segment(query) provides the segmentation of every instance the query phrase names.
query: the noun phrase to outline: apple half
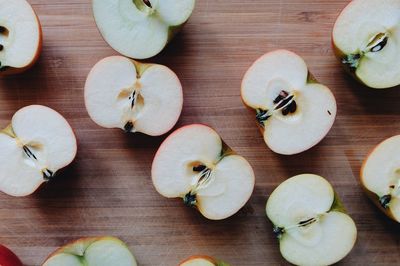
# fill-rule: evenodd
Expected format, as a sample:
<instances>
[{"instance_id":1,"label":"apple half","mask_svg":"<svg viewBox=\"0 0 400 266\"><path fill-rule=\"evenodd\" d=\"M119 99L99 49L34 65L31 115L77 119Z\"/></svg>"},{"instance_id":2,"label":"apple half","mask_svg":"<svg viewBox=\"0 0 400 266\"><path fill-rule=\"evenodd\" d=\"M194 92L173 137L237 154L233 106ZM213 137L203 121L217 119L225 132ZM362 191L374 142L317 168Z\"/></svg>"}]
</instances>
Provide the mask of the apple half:
<instances>
[{"instance_id":1,"label":"apple half","mask_svg":"<svg viewBox=\"0 0 400 266\"><path fill-rule=\"evenodd\" d=\"M207 256L193 256L191 257L179 264L179 266L229 266L229 264L223 262L215 259L211 257Z\"/></svg>"},{"instance_id":2,"label":"apple half","mask_svg":"<svg viewBox=\"0 0 400 266\"><path fill-rule=\"evenodd\" d=\"M246 73L242 82L241 94L245 105L256 111L256 120L260 128L267 146L276 153L287 155L297 154L309 149L320 142L328 133L333 125L337 110L335 97L327 87L316 82L309 72L306 64L303 59L296 54L286 50L277 50L266 54L257 60Z\"/></svg>"},{"instance_id":3,"label":"apple half","mask_svg":"<svg viewBox=\"0 0 400 266\"><path fill-rule=\"evenodd\" d=\"M125 56L137 59L144 59L152 57L160 53L191 16L195 6L195 0L92 0L94 17L97 25L105 41L114 49Z\"/></svg>"},{"instance_id":4,"label":"apple half","mask_svg":"<svg viewBox=\"0 0 400 266\"><path fill-rule=\"evenodd\" d=\"M369 87L379 89L394 87L400 84L400 1L396 0L353 0L348 5L340 14L334 26L332 38L335 53L337 57L349 72L355 76L357 80Z\"/></svg>"},{"instance_id":5,"label":"apple half","mask_svg":"<svg viewBox=\"0 0 400 266\"><path fill-rule=\"evenodd\" d=\"M83 238L68 244L60 248L50 255L44 263L43 266L136 266L137 263L134 257L124 242L114 237L91 237L87 238Z\"/></svg>"},{"instance_id":6,"label":"apple half","mask_svg":"<svg viewBox=\"0 0 400 266\"><path fill-rule=\"evenodd\" d=\"M0 162L0 191L13 196L26 196L33 193L41 184L52 179L58 170L70 164L76 156L77 150L77 144L75 136L68 122L57 112L47 107L38 105L32 105L21 109L15 113L10 124L7 128L0 132Z\"/></svg>"},{"instance_id":7,"label":"apple half","mask_svg":"<svg viewBox=\"0 0 400 266\"><path fill-rule=\"evenodd\" d=\"M152 180L157 191L163 196L169 198L182 198L186 206L197 208L204 217L213 220L220 220L230 217L241 209L249 199L254 189L255 179L253 170L249 163L242 157L236 154L224 144L220 137L213 129L204 125L195 124L180 128L173 133L163 142L155 156L152 166Z\"/></svg>"},{"instance_id":8,"label":"apple half","mask_svg":"<svg viewBox=\"0 0 400 266\"><path fill-rule=\"evenodd\" d=\"M22 262L20 260L11 250L4 246L0 244L0 265L3 266L23 266Z\"/></svg>"},{"instance_id":9,"label":"apple half","mask_svg":"<svg viewBox=\"0 0 400 266\"><path fill-rule=\"evenodd\" d=\"M397 135L386 140L381 143L368 155L363 164L361 171L361 183L367 194L372 200L384 213L395 221L400 222L400 143L400 135Z\"/></svg>"},{"instance_id":10,"label":"apple half","mask_svg":"<svg viewBox=\"0 0 400 266\"><path fill-rule=\"evenodd\" d=\"M19 73L31 68L39 57L42 45L42 32L40 23L38 18L31 6L26 0L0 0L0 75L6 75Z\"/></svg>"},{"instance_id":11,"label":"apple half","mask_svg":"<svg viewBox=\"0 0 400 266\"><path fill-rule=\"evenodd\" d=\"M85 102L88 113L94 122L103 127L108 128L120 128L127 132L139 132L153 136L159 136L171 130L178 120L182 110L183 102L183 97L182 86L178 78L174 72L165 66L154 64L143 64L121 56L112 56L101 60L95 65L88 76L85 87Z\"/></svg>"},{"instance_id":12,"label":"apple half","mask_svg":"<svg viewBox=\"0 0 400 266\"><path fill-rule=\"evenodd\" d=\"M331 185L323 178L319 176L310 174L303 174L291 178L285 181L277 187L269 197L266 207L266 212L268 217L274 225L274 232L279 240L281 254L289 262L296 265L331 265L343 259L352 249L355 243L357 235L357 230L354 222L346 213Z\"/></svg>"}]
</instances>

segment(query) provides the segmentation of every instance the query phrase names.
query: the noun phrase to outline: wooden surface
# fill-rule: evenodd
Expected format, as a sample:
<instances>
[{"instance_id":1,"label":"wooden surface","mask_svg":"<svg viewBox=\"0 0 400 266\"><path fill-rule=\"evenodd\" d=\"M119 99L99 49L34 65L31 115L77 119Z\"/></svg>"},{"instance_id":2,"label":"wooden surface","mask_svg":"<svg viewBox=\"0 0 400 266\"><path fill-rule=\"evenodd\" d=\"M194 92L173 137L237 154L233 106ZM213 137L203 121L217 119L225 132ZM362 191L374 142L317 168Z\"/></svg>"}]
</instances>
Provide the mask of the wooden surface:
<instances>
[{"instance_id":1,"label":"wooden surface","mask_svg":"<svg viewBox=\"0 0 400 266\"><path fill-rule=\"evenodd\" d=\"M185 101L183 113L177 127L193 123L204 123L214 127L231 147L249 160L256 172L256 188L250 201L237 215L224 221L212 222L203 218L195 211L184 207L180 200L167 200L156 193L151 182L150 169L153 157L164 137L154 138L138 135L126 135L118 130L101 129L90 120L84 106L83 89L86 76L93 65L104 57L116 54L102 39L92 18L90 0L30 0L38 14L43 25L44 37L43 53L36 67L23 75L0 79L0 127L6 126L14 112L25 105L44 104L61 112L75 129L79 143L79 151L76 161L52 183L47 185L35 194L26 198L12 198L0 193L0 242L15 250L26 265L39 265L55 248L81 236L114 235L126 241L141 265L161 265L172 266L192 254L208 254L227 261L236 266L271 265L286 265L280 254L264 210L267 197L280 182L294 175L307 172L319 174L331 181L358 227L358 240L354 249L341 265L400 265L399 226L386 218L370 203L359 186L359 169L364 157L373 146L385 138L400 133L399 115L400 90L374 91L358 85L344 73L332 54L330 34L333 24L340 10L347 4L348 0L198 0L195 13L183 31L163 53L150 61L165 64L175 71L183 82ZM289 157L273 154L265 145L255 123L254 115L245 109L240 98L240 86L243 75L252 62L264 53L279 48L290 49L304 57L314 75L334 91L338 104L338 116L332 131L320 145L300 155Z\"/></svg>"}]
</instances>

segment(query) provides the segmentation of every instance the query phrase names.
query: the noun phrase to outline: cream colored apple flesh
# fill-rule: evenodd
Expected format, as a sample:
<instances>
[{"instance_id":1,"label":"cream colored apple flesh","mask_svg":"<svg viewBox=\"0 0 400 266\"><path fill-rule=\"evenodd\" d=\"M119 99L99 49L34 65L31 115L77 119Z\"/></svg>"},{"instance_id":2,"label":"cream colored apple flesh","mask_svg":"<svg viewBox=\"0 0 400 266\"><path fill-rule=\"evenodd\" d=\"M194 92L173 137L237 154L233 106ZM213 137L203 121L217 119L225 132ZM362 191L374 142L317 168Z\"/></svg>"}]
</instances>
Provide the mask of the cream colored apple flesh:
<instances>
[{"instance_id":1,"label":"cream colored apple flesh","mask_svg":"<svg viewBox=\"0 0 400 266\"><path fill-rule=\"evenodd\" d=\"M76 156L77 148L76 138L68 122L57 112L47 107L38 105L33 105L20 109L13 117L10 126L0 132L0 175L0 190L5 193L14 196L26 196L33 193L41 184L53 178L57 171L71 163Z\"/></svg>"},{"instance_id":2,"label":"cream colored apple flesh","mask_svg":"<svg viewBox=\"0 0 400 266\"><path fill-rule=\"evenodd\" d=\"M239 211L249 199L253 191L255 180L253 169L246 160L229 149L214 130L207 126L201 125L191 125L179 129L170 135L160 147L154 159L152 167L152 180L157 191L166 198L183 198L185 205L196 208L207 218L213 220L219 220L227 218Z\"/></svg>"},{"instance_id":3,"label":"cream colored apple flesh","mask_svg":"<svg viewBox=\"0 0 400 266\"><path fill-rule=\"evenodd\" d=\"M333 44L337 57L356 78L367 86L378 89L382 89L396 86L400 84L400 1L396 0L353 0L341 13L336 22L333 31Z\"/></svg>"},{"instance_id":4,"label":"cream colored apple flesh","mask_svg":"<svg viewBox=\"0 0 400 266\"><path fill-rule=\"evenodd\" d=\"M182 86L178 78L175 73L165 66L153 64L143 64L121 56L112 56L102 60L95 65L88 76L85 87L85 102L88 113L94 122L103 127L108 128L120 128L127 132L139 132L153 136L159 136L169 131L177 122L181 113L183 104L183 97Z\"/></svg>"},{"instance_id":5,"label":"cream colored apple flesh","mask_svg":"<svg viewBox=\"0 0 400 266\"><path fill-rule=\"evenodd\" d=\"M115 266L136 266L137 263L134 257L126 245L119 239L112 237L93 237L89 238L84 238L68 244L65 246L57 250L52 254L49 257L43 265L44 266Z\"/></svg>"},{"instance_id":6,"label":"cream colored apple flesh","mask_svg":"<svg viewBox=\"0 0 400 266\"><path fill-rule=\"evenodd\" d=\"M195 0L92 0L93 6L93 11L96 23L105 41L114 49L125 56L137 59L144 59L152 57L160 53L190 17L195 7Z\"/></svg>"},{"instance_id":7,"label":"cream colored apple flesh","mask_svg":"<svg viewBox=\"0 0 400 266\"><path fill-rule=\"evenodd\" d=\"M0 75L15 74L23 71L33 65L38 58L41 50L41 27L38 19L30 4L25 0L0 0Z\"/></svg>"},{"instance_id":8,"label":"cream colored apple flesh","mask_svg":"<svg viewBox=\"0 0 400 266\"><path fill-rule=\"evenodd\" d=\"M180 264L179 266L229 266L228 264L220 261L216 260L213 258L206 256L194 256L189 258Z\"/></svg>"},{"instance_id":9,"label":"cream colored apple flesh","mask_svg":"<svg viewBox=\"0 0 400 266\"><path fill-rule=\"evenodd\" d=\"M373 201L387 215L395 221L400 222L400 135L389 138L378 145L370 154L366 159L361 170L361 182L368 195Z\"/></svg>"},{"instance_id":10,"label":"cream colored apple flesh","mask_svg":"<svg viewBox=\"0 0 400 266\"><path fill-rule=\"evenodd\" d=\"M345 210L336 196L332 187L325 179L319 176L310 174L306 174L293 177L285 181L275 189L269 198L267 203L266 210L268 217L274 225L274 232L279 240L281 253L284 258L291 263L297 265L331 265L343 259L352 249L355 243L357 235L357 230L354 222L345 212Z\"/></svg>"},{"instance_id":11,"label":"cream colored apple flesh","mask_svg":"<svg viewBox=\"0 0 400 266\"><path fill-rule=\"evenodd\" d=\"M294 53L286 50L278 50L266 54L256 61L247 72L243 80L241 92L244 103L252 109L256 110L256 119L264 136L264 140L271 150L279 154L290 155L299 153L309 149L320 142L327 134L333 125L337 110L335 98L329 89L325 86L317 83L310 75L306 64L303 59Z\"/></svg>"}]
</instances>

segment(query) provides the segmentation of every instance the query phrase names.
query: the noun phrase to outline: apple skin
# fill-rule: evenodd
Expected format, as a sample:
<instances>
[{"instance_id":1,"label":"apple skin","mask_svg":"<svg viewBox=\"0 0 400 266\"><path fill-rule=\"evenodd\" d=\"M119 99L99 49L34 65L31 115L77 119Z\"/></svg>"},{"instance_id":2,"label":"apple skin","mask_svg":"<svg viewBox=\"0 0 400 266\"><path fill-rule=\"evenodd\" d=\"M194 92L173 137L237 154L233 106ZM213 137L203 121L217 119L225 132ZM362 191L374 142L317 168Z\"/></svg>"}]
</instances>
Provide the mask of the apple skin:
<instances>
[{"instance_id":1,"label":"apple skin","mask_svg":"<svg viewBox=\"0 0 400 266\"><path fill-rule=\"evenodd\" d=\"M366 158L363 163L360 172L360 181L362 188L366 194L369 199L388 217L394 221L399 223L400 221L397 220L392 213L390 208L384 209L386 208L383 208L379 201L379 196L367 188L362 181L362 180L364 169L369 158L371 154L373 154L376 149L386 140L384 140L371 150L366 157Z\"/></svg>"},{"instance_id":2,"label":"apple skin","mask_svg":"<svg viewBox=\"0 0 400 266\"><path fill-rule=\"evenodd\" d=\"M203 255L194 255L196 256L192 256L187 259L179 264L179 266L181 266L188 262L192 260L199 259L207 260L208 261L212 263L216 266L228 266L230 265L224 262L220 261L219 261L209 256Z\"/></svg>"},{"instance_id":3,"label":"apple skin","mask_svg":"<svg viewBox=\"0 0 400 266\"><path fill-rule=\"evenodd\" d=\"M11 250L4 246L0 244L0 265L3 266L23 266L22 262L20 260Z\"/></svg>"},{"instance_id":4,"label":"apple skin","mask_svg":"<svg viewBox=\"0 0 400 266\"><path fill-rule=\"evenodd\" d=\"M38 60L40 56L42 50L43 42L43 33L40 21L35 11L36 20L38 24L39 30L39 42L37 50L35 55L31 62L26 66L22 68L9 67L8 66L6 70L2 71L0 71L0 77L3 76L8 76L22 73L28 70L33 67Z\"/></svg>"}]
</instances>

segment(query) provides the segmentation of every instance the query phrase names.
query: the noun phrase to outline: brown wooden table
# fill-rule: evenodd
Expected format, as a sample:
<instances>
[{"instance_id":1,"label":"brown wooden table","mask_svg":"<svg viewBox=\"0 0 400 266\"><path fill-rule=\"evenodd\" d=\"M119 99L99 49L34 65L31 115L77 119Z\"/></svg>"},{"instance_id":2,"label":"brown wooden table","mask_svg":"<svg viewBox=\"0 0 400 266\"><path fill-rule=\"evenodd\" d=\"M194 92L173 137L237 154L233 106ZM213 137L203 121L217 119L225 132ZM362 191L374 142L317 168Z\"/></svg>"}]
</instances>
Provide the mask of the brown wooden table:
<instances>
[{"instance_id":1,"label":"brown wooden table","mask_svg":"<svg viewBox=\"0 0 400 266\"><path fill-rule=\"evenodd\" d=\"M183 83L185 102L182 116L177 126L193 123L205 123L215 128L229 145L250 161L256 172L256 188L250 201L237 215L224 221L214 222L206 220L193 210L184 207L180 200L167 200L156 193L151 182L150 169L153 157L164 137L154 138L141 135L124 135L122 131L102 129L90 120L84 106L83 89L86 76L93 65L104 57L117 54L102 39L92 18L90 0L30 0L39 16L44 29L44 42L43 53L37 65L27 73L14 77L0 78L0 127L6 126L14 112L25 105L43 104L58 110L69 120L76 132L80 144L76 161L52 183L47 185L35 194L26 198L12 198L0 193L0 243L7 245L21 257L26 265L38 265L57 247L82 236L113 235L126 241L141 265L160 265L173 266L189 255L203 253L218 257L236 266L271 265L287 264L281 257L264 210L267 197L280 182L294 175L307 172L319 174L331 181L357 225L359 232L357 245L341 265L400 265L399 225L390 221L373 206L363 193L359 185L359 169L364 157L373 146L387 137L400 133L399 113L400 90L373 91L357 84L344 73L333 55L331 47L331 29L339 12L349 0L198 0L195 13L183 31L163 53L150 61L167 65L177 73ZM338 104L338 117L332 131L320 145L300 155L287 157L274 154L266 147L256 126L254 116L243 105L240 98L240 86L243 75L252 62L261 55L277 48L290 49L304 57L314 75L334 91Z\"/></svg>"}]
</instances>

